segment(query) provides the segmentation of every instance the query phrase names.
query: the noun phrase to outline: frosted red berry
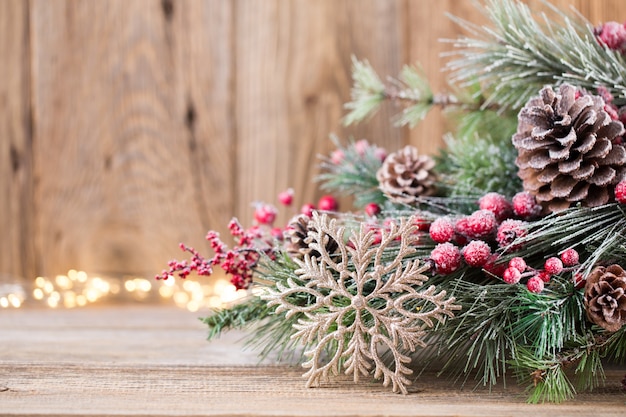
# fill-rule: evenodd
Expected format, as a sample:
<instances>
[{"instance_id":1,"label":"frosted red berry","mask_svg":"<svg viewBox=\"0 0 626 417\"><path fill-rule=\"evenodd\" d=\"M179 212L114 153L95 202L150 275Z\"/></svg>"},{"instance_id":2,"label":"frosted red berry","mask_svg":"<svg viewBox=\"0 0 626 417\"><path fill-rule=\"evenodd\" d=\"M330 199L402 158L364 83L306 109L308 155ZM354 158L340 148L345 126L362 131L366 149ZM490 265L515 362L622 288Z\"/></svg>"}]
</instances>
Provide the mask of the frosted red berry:
<instances>
[{"instance_id":1,"label":"frosted red berry","mask_svg":"<svg viewBox=\"0 0 626 417\"><path fill-rule=\"evenodd\" d=\"M501 221L511 216L512 212L512 207L508 200L501 194L495 192L491 192L486 194L478 200L480 210L487 210L493 213L497 220Z\"/></svg>"},{"instance_id":2,"label":"frosted red berry","mask_svg":"<svg viewBox=\"0 0 626 417\"><path fill-rule=\"evenodd\" d=\"M430 226L429 231L430 236L436 243L443 243L451 241L454 236L455 232L455 228L452 220L446 217L437 218Z\"/></svg>"},{"instance_id":3,"label":"frosted red berry","mask_svg":"<svg viewBox=\"0 0 626 417\"><path fill-rule=\"evenodd\" d=\"M313 213L314 209L315 211L315 207L314 205L310 203L307 203L303 205L300 210L300 213L307 216L308 217L312 217Z\"/></svg>"},{"instance_id":4,"label":"frosted red berry","mask_svg":"<svg viewBox=\"0 0 626 417\"><path fill-rule=\"evenodd\" d=\"M322 211L337 211L339 207L338 201L337 200L334 196L330 195L324 195L326 196L322 196L318 202L318 209Z\"/></svg>"},{"instance_id":5,"label":"frosted red berry","mask_svg":"<svg viewBox=\"0 0 626 417\"><path fill-rule=\"evenodd\" d=\"M570 248L561 253L560 257L562 262L564 266L573 266L578 264L579 262L579 256L578 252L574 249Z\"/></svg>"},{"instance_id":6,"label":"frosted red berry","mask_svg":"<svg viewBox=\"0 0 626 417\"><path fill-rule=\"evenodd\" d=\"M497 254L492 254L484 265L483 268L485 271L496 276L501 277L508 266L503 263L499 262L500 256Z\"/></svg>"},{"instance_id":7,"label":"frosted red berry","mask_svg":"<svg viewBox=\"0 0 626 417\"><path fill-rule=\"evenodd\" d=\"M509 266L518 270L522 273L526 270L527 266L526 262L525 261L522 257L513 257L509 262Z\"/></svg>"},{"instance_id":8,"label":"frosted red berry","mask_svg":"<svg viewBox=\"0 0 626 417\"><path fill-rule=\"evenodd\" d=\"M511 246L518 238L524 237L527 233L526 227L526 223L519 220L509 219L502 222L499 227L497 233L496 238L498 243L501 248L508 248L512 250L519 249L521 245L518 244Z\"/></svg>"},{"instance_id":9,"label":"frosted red berry","mask_svg":"<svg viewBox=\"0 0 626 417\"><path fill-rule=\"evenodd\" d=\"M615 187L615 197L618 202L622 204L626 204L626 180L623 180L618 183Z\"/></svg>"},{"instance_id":10,"label":"frosted red berry","mask_svg":"<svg viewBox=\"0 0 626 417\"><path fill-rule=\"evenodd\" d=\"M493 213L487 210L478 210L467 217L467 223L463 225L466 229L465 235L473 239L487 239L493 236L497 227L497 221Z\"/></svg>"},{"instance_id":11,"label":"frosted red berry","mask_svg":"<svg viewBox=\"0 0 626 417\"><path fill-rule=\"evenodd\" d=\"M561 260L559 258L555 257L551 257L546 260L544 264L544 270L548 273L554 275L561 273L563 269L563 264Z\"/></svg>"},{"instance_id":12,"label":"frosted red berry","mask_svg":"<svg viewBox=\"0 0 626 417\"><path fill-rule=\"evenodd\" d=\"M521 278L522 273L516 268L512 267L508 267L504 272L502 277L505 282L509 284L515 284L519 282Z\"/></svg>"},{"instance_id":13,"label":"frosted red berry","mask_svg":"<svg viewBox=\"0 0 626 417\"><path fill-rule=\"evenodd\" d=\"M432 251L430 257L435 264L436 268L436 272L444 275L449 274L457 270L461 264L461 254L459 248L451 243L450 242L438 244Z\"/></svg>"},{"instance_id":14,"label":"frosted red berry","mask_svg":"<svg viewBox=\"0 0 626 417\"><path fill-rule=\"evenodd\" d=\"M535 293L540 293L543 291L544 287L544 281L538 276L532 276L527 282L527 288L530 292Z\"/></svg>"},{"instance_id":15,"label":"frosted red berry","mask_svg":"<svg viewBox=\"0 0 626 417\"><path fill-rule=\"evenodd\" d=\"M280 203L286 206L290 206L293 202L294 190L290 188L278 194L278 199Z\"/></svg>"},{"instance_id":16,"label":"frosted red berry","mask_svg":"<svg viewBox=\"0 0 626 417\"><path fill-rule=\"evenodd\" d=\"M476 267L482 267L487 263L491 256L491 250L489 246L485 241L475 240L470 242L463 248L462 253L463 257L465 261L469 266Z\"/></svg>"},{"instance_id":17,"label":"frosted red berry","mask_svg":"<svg viewBox=\"0 0 626 417\"><path fill-rule=\"evenodd\" d=\"M537 216L541 213L542 208L536 201L535 197L528 192L520 192L515 195L512 200L513 206L513 211L516 215L525 219L530 219Z\"/></svg>"},{"instance_id":18,"label":"frosted red berry","mask_svg":"<svg viewBox=\"0 0 626 417\"><path fill-rule=\"evenodd\" d=\"M545 271L539 271L536 276L540 278L544 283L548 283L551 279L552 275L549 272Z\"/></svg>"},{"instance_id":19,"label":"frosted red berry","mask_svg":"<svg viewBox=\"0 0 626 417\"><path fill-rule=\"evenodd\" d=\"M373 217L377 215L381 212L381 208L378 204L374 203L370 203L365 206L365 212L368 216Z\"/></svg>"},{"instance_id":20,"label":"frosted red berry","mask_svg":"<svg viewBox=\"0 0 626 417\"><path fill-rule=\"evenodd\" d=\"M261 203L256 206L254 213L254 219L260 224L272 224L275 220L277 214L277 210L273 205L265 204Z\"/></svg>"},{"instance_id":21,"label":"frosted red berry","mask_svg":"<svg viewBox=\"0 0 626 417\"><path fill-rule=\"evenodd\" d=\"M344 151L341 149L335 149L331 154L331 159L332 163L338 165L342 163L344 161L345 155Z\"/></svg>"}]
</instances>

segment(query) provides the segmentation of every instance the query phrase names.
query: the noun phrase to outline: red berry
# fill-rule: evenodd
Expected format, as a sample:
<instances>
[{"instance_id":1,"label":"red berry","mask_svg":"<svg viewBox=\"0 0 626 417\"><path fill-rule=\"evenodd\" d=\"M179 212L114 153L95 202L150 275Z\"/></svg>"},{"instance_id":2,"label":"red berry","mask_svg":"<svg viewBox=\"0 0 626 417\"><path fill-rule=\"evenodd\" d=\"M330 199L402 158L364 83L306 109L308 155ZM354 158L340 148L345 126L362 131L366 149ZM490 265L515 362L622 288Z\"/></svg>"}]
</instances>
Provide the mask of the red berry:
<instances>
[{"instance_id":1,"label":"red berry","mask_svg":"<svg viewBox=\"0 0 626 417\"><path fill-rule=\"evenodd\" d=\"M429 232L430 236L434 241L438 243L442 243L449 242L453 237L455 233L454 226L452 222L449 218L445 217L440 217L435 220L430 226Z\"/></svg>"},{"instance_id":2,"label":"red berry","mask_svg":"<svg viewBox=\"0 0 626 417\"><path fill-rule=\"evenodd\" d=\"M428 231L430 227L430 222L427 220L423 218L416 217L414 221L415 226L417 226L418 230L421 231Z\"/></svg>"},{"instance_id":3,"label":"red berry","mask_svg":"<svg viewBox=\"0 0 626 417\"><path fill-rule=\"evenodd\" d=\"M254 215L254 219L261 224L272 224L276 218L277 212L276 208L274 206L267 204L258 204L255 209Z\"/></svg>"},{"instance_id":4,"label":"red berry","mask_svg":"<svg viewBox=\"0 0 626 417\"><path fill-rule=\"evenodd\" d=\"M516 268L510 267L508 267L504 272L502 277L505 282L509 284L515 284L519 282L521 278L522 273Z\"/></svg>"},{"instance_id":5,"label":"red berry","mask_svg":"<svg viewBox=\"0 0 626 417\"><path fill-rule=\"evenodd\" d=\"M503 248L508 247L513 250L518 249L521 245L517 245L511 246L517 239L525 236L527 232L526 227L526 223L522 221L518 220L509 219L502 222L498 229L497 234L497 240L500 247Z\"/></svg>"},{"instance_id":6,"label":"red berry","mask_svg":"<svg viewBox=\"0 0 626 417\"><path fill-rule=\"evenodd\" d=\"M504 264L498 262L501 257L497 254L492 254L488 259L483 268L487 272L496 276L501 277L506 269L508 267Z\"/></svg>"},{"instance_id":7,"label":"red berry","mask_svg":"<svg viewBox=\"0 0 626 417\"><path fill-rule=\"evenodd\" d=\"M470 242L466 245L462 251L462 254L466 262L469 266L476 267L481 267L485 265L488 261L491 255L491 250L489 246L485 241L475 240Z\"/></svg>"},{"instance_id":8,"label":"red berry","mask_svg":"<svg viewBox=\"0 0 626 417\"><path fill-rule=\"evenodd\" d=\"M544 287L544 281L538 276L533 276L528 280L527 285L527 289L531 292L536 293L540 293L543 291Z\"/></svg>"},{"instance_id":9,"label":"red berry","mask_svg":"<svg viewBox=\"0 0 626 417\"><path fill-rule=\"evenodd\" d=\"M322 196L318 202L318 209L322 211L337 211L339 206L337 201L335 197L331 195L324 195L326 196Z\"/></svg>"},{"instance_id":10,"label":"red berry","mask_svg":"<svg viewBox=\"0 0 626 417\"><path fill-rule=\"evenodd\" d=\"M586 284L586 280L581 273L576 273L575 275L574 273L573 279L575 287L577 290L584 288Z\"/></svg>"},{"instance_id":11,"label":"red berry","mask_svg":"<svg viewBox=\"0 0 626 417\"><path fill-rule=\"evenodd\" d=\"M377 215L381 212L381 209L379 205L375 203L370 203L365 206L365 212L368 216L373 217Z\"/></svg>"},{"instance_id":12,"label":"red berry","mask_svg":"<svg viewBox=\"0 0 626 417\"><path fill-rule=\"evenodd\" d=\"M334 164L338 165L342 163L345 157L344 151L341 149L336 149L338 150L334 150L331 154L331 160Z\"/></svg>"},{"instance_id":13,"label":"red berry","mask_svg":"<svg viewBox=\"0 0 626 417\"><path fill-rule=\"evenodd\" d=\"M461 254L459 248L451 243L450 242L438 244L432 251L430 257L434 262L436 266L436 272L444 275L452 273L460 267L461 263Z\"/></svg>"},{"instance_id":14,"label":"red berry","mask_svg":"<svg viewBox=\"0 0 626 417\"><path fill-rule=\"evenodd\" d=\"M516 215L523 218L528 219L538 216L541 212L542 208L536 201L535 197L531 194L527 192L520 192L515 195L512 200L513 206L513 210Z\"/></svg>"},{"instance_id":15,"label":"red berry","mask_svg":"<svg viewBox=\"0 0 626 417\"><path fill-rule=\"evenodd\" d=\"M511 216L512 212L512 206L503 195L495 192L492 192L485 195L478 200L480 210L487 210L493 213L497 220L501 221Z\"/></svg>"},{"instance_id":16,"label":"red berry","mask_svg":"<svg viewBox=\"0 0 626 417\"><path fill-rule=\"evenodd\" d=\"M555 275L560 273L563 269L563 264L561 260L559 258L555 257L551 257L546 260L544 264L544 270L550 274Z\"/></svg>"},{"instance_id":17,"label":"red berry","mask_svg":"<svg viewBox=\"0 0 626 417\"><path fill-rule=\"evenodd\" d=\"M313 214L312 214L315 209L315 207L313 204L309 203L305 204L301 207L300 213L307 216L308 217L312 217Z\"/></svg>"},{"instance_id":18,"label":"red berry","mask_svg":"<svg viewBox=\"0 0 626 417\"><path fill-rule=\"evenodd\" d=\"M284 238L283 230L281 228L275 227L270 231L272 237L275 239L282 241Z\"/></svg>"},{"instance_id":19,"label":"red berry","mask_svg":"<svg viewBox=\"0 0 626 417\"><path fill-rule=\"evenodd\" d=\"M513 257L509 262L509 266L518 270L522 273L526 270L527 266L527 265L524 259L520 257Z\"/></svg>"},{"instance_id":20,"label":"red berry","mask_svg":"<svg viewBox=\"0 0 626 417\"><path fill-rule=\"evenodd\" d=\"M455 229L458 234L466 236L469 235L470 231L469 226L469 222L468 217L462 217L458 219L457 218L455 225Z\"/></svg>"},{"instance_id":21,"label":"red berry","mask_svg":"<svg viewBox=\"0 0 626 417\"><path fill-rule=\"evenodd\" d=\"M622 204L626 204L626 180L621 180L615 187L615 197L618 202Z\"/></svg>"},{"instance_id":22,"label":"red berry","mask_svg":"<svg viewBox=\"0 0 626 417\"><path fill-rule=\"evenodd\" d=\"M549 272L543 271L539 271L536 276L540 278L545 283L549 282L552 276Z\"/></svg>"},{"instance_id":23,"label":"red berry","mask_svg":"<svg viewBox=\"0 0 626 417\"><path fill-rule=\"evenodd\" d=\"M466 235L474 239L486 239L490 237L495 233L497 226L497 222L493 212L486 210L478 210L470 215L467 219L467 231Z\"/></svg>"},{"instance_id":24,"label":"red berry","mask_svg":"<svg viewBox=\"0 0 626 417\"><path fill-rule=\"evenodd\" d=\"M278 199L280 203L286 206L290 206L291 205L293 201L293 197L294 193L293 189L290 188L278 194Z\"/></svg>"},{"instance_id":25,"label":"red berry","mask_svg":"<svg viewBox=\"0 0 626 417\"><path fill-rule=\"evenodd\" d=\"M560 256L564 266L573 266L578 264L579 262L579 255L578 253L575 249L572 248L565 250Z\"/></svg>"}]
</instances>

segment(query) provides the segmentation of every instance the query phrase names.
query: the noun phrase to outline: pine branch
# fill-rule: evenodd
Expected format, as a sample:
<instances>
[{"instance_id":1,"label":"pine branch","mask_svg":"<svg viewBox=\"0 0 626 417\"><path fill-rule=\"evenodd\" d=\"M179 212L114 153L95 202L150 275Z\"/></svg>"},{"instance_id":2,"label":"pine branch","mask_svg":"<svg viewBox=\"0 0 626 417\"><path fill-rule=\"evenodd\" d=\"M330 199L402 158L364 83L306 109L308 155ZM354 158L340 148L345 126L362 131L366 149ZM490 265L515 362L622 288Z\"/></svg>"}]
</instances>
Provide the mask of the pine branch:
<instances>
[{"instance_id":1,"label":"pine branch","mask_svg":"<svg viewBox=\"0 0 626 417\"><path fill-rule=\"evenodd\" d=\"M334 135L331 140L335 143L338 152L342 155L341 160L335 161L326 156L320 165L324 172L315 179L321 182L321 189L333 193L341 195L350 195L354 197L354 205L360 208L370 203L385 204L387 199L379 187L379 183L376 174L378 170L382 165L381 149L373 145L361 146L357 147L353 142L346 146L342 146Z\"/></svg>"},{"instance_id":2,"label":"pine branch","mask_svg":"<svg viewBox=\"0 0 626 417\"><path fill-rule=\"evenodd\" d=\"M455 59L448 63L447 68L451 73L451 82L464 86L478 82L482 85L484 94L488 96L484 106L497 105L510 109L519 109L545 85L552 85L567 82L592 91L605 86L619 105L626 102L626 85L623 72L625 62L622 55L599 44L594 37L592 25L580 15L564 16L562 11L553 9L552 13L535 16L524 3L512 0L489 0L483 10L494 27L481 27L457 17L450 17L471 35L451 41L456 49L450 53Z\"/></svg>"}]
</instances>

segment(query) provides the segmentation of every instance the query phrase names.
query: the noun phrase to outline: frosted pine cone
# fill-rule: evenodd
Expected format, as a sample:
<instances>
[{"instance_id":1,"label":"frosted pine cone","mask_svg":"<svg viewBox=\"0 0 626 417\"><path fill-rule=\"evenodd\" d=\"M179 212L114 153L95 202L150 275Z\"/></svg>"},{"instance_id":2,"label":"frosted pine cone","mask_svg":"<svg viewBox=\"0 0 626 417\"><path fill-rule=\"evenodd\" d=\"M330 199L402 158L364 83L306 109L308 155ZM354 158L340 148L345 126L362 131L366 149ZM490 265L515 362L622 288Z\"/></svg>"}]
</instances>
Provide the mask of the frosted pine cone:
<instances>
[{"instance_id":1,"label":"frosted pine cone","mask_svg":"<svg viewBox=\"0 0 626 417\"><path fill-rule=\"evenodd\" d=\"M321 255L318 252L310 248L311 239L308 235L310 228L311 217L303 214L295 217L291 220L284 233L285 241L285 249L290 255L302 259L307 253L311 256L319 257ZM338 250L338 243L330 238L326 245L326 249L329 254L332 254Z\"/></svg>"},{"instance_id":2,"label":"frosted pine cone","mask_svg":"<svg viewBox=\"0 0 626 417\"><path fill-rule=\"evenodd\" d=\"M614 264L607 267L599 266L595 268L587 279L585 287L584 302L589 320L598 325L611 332L619 330L622 326L626 325L626 272L618 265Z\"/></svg>"},{"instance_id":3,"label":"frosted pine cone","mask_svg":"<svg viewBox=\"0 0 626 417\"><path fill-rule=\"evenodd\" d=\"M518 129L512 140L518 152L516 163L519 168L518 176L523 180L524 190L533 194L546 212L560 211L578 202L585 206L593 207L607 203L612 197L612 187L626 176L626 150L623 145L614 143L614 139L624 133L624 128L621 122L612 120L604 110L604 102L601 97L588 94L580 95L572 85L562 84L557 93L550 87L543 88L539 96L531 99L520 112L518 118Z\"/></svg>"},{"instance_id":4,"label":"frosted pine cone","mask_svg":"<svg viewBox=\"0 0 626 417\"><path fill-rule=\"evenodd\" d=\"M435 185L436 177L433 171L435 164L434 160L428 155L419 155L417 148L411 146L407 146L402 149L387 156L383 164L377 173L380 188L392 201L409 204L415 202L417 197L432 195L435 191Z\"/></svg>"}]
</instances>

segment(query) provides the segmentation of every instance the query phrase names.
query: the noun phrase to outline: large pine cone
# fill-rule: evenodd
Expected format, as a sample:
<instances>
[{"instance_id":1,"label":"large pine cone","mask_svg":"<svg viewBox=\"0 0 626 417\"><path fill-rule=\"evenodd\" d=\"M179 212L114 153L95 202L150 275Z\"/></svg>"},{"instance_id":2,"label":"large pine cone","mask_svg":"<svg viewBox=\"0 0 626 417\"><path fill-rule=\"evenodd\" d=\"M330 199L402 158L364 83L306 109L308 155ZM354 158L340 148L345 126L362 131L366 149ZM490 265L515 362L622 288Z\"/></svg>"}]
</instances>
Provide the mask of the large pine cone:
<instances>
[{"instance_id":1,"label":"large pine cone","mask_svg":"<svg viewBox=\"0 0 626 417\"><path fill-rule=\"evenodd\" d=\"M599 266L595 268L587 279L585 286L584 302L589 320L598 325L611 332L615 332L626 324L626 272L618 265L614 264L607 267Z\"/></svg>"},{"instance_id":2,"label":"large pine cone","mask_svg":"<svg viewBox=\"0 0 626 417\"><path fill-rule=\"evenodd\" d=\"M285 242L284 245L285 250L293 257L301 259L307 254L313 257L320 258L320 253L319 252L310 248L309 245L313 239L307 235L309 234L311 218L306 215L302 214L293 218L289 223L284 233ZM333 239L329 239L325 248L329 254L334 254L338 249L338 243Z\"/></svg>"},{"instance_id":3,"label":"large pine cone","mask_svg":"<svg viewBox=\"0 0 626 417\"><path fill-rule=\"evenodd\" d=\"M512 140L518 152L516 163L519 168L518 176L523 180L524 190L530 192L544 208L545 212L561 211L578 202L585 206L592 207L607 203L612 197L613 186L626 177L626 150L623 145L614 143L614 139L624 133L624 128L621 122L612 120L604 109L605 104L601 97L588 94L580 94L573 85L562 84L557 93L550 87L542 88L539 97L532 98L520 112L518 118L518 129Z\"/></svg>"},{"instance_id":4,"label":"large pine cone","mask_svg":"<svg viewBox=\"0 0 626 417\"><path fill-rule=\"evenodd\" d=\"M435 187L436 177L433 171L435 164L434 159L427 155L419 155L417 148L410 146L405 146L404 148L387 156L382 166L377 172L377 178L379 182L379 187L392 201L409 204L415 202L418 197L432 195L435 191Z\"/></svg>"}]
</instances>

